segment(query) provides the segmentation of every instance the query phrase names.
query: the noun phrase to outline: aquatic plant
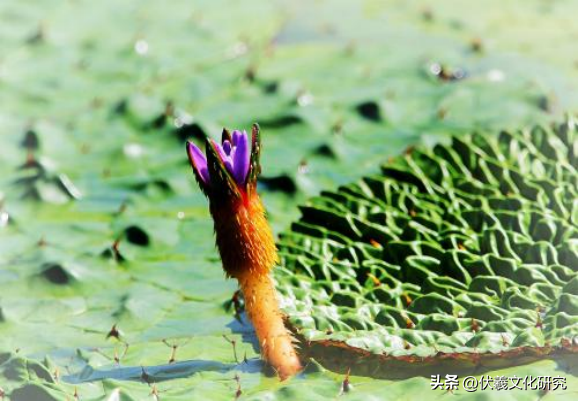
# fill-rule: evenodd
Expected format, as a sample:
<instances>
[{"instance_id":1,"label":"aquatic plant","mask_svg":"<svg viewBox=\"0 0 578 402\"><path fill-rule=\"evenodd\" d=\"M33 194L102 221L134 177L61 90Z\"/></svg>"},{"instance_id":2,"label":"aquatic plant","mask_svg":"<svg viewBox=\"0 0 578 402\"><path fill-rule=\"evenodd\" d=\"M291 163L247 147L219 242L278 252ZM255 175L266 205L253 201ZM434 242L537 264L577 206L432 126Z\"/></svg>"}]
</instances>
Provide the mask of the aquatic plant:
<instances>
[{"instance_id":1,"label":"aquatic plant","mask_svg":"<svg viewBox=\"0 0 578 402\"><path fill-rule=\"evenodd\" d=\"M275 288L269 274L278 259L275 243L271 229L265 217L265 210L256 190L258 176L261 169L259 162L261 148L259 127L255 124L252 129L251 151L246 132L223 130L221 144L209 139L206 144L206 157L198 147L191 142L187 142L187 153L200 188L208 198L216 235L216 243L219 250L226 275L237 279L245 299L245 309L254 326L264 359L277 371L282 380L300 371L301 365L293 344L293 338L285 327L278 305Z\"/></svg>"}]
</instances>

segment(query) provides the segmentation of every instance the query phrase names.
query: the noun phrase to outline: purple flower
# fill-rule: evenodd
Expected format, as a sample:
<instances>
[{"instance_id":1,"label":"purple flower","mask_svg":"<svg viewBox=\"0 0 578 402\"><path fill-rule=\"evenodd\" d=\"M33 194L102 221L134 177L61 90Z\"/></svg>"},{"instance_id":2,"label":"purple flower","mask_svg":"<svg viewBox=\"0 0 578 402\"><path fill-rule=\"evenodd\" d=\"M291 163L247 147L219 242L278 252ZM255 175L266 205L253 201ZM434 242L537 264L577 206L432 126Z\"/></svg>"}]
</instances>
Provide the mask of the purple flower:
<instances>
[{"instance_id":1,"label":"purple flower","mask_svg":"<svg viewBox=\"0 0 578 402\"><path fill-rule=\"evenodd\" d=\"M187 140L187 154L201 188L207 195L214 190L218 190L219 187L228 189L235 193L239 190L246 190L248 183L255 184L256 178L259 172L259 166L258 161L260 148L259 141L259 127L254 124L252 132L252 150L249 149L249 138L245 131L234 130L232 134L224 128L221 144L207 138L206 155L193 143Z\"/></svg>"}]
</instances>

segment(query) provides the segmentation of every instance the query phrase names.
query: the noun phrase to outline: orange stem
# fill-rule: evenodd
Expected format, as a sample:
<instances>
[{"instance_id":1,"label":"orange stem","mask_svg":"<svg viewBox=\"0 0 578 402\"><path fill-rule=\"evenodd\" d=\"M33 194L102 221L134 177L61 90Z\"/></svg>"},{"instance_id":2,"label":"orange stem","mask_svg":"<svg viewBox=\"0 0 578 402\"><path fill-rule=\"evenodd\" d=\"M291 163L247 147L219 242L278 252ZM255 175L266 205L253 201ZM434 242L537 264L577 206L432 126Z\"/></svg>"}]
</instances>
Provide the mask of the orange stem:
<instances>
[{"instance_id":1,"label":"orange stem","mask_svg":"<svg viewBox=\"0 0 578 402\"><path fill-rule=\"evenodd\" d=\"M275 288L269 273L278 259L273 235L265 216L265 210L257 193L253 192L251 196L247 196L242 202L221 205L213 204L211 210L215 223L216 240L226 274L237 279L245 299L245 309L254 326L264 360L276 370L282 380L297 373L302 368L293 344L293 339L289 331L285 328L282 315L280 311Z\"/></svg>"},{"instance_id":2,"label":"orange stem","mask_svg":"<svg viewBox=\"0 0 578 402\"><path fill-rule=\"evenodd\" d=\"M249 273L238 277L239 283L245 299L245 309L254 327L260 344L262 357L278 372L279 377L283 380L295 374L301 370L301 365L293 344L293 338L285 327L278 305L275 288L269 275Z\"/></svg>"}]
</instances>

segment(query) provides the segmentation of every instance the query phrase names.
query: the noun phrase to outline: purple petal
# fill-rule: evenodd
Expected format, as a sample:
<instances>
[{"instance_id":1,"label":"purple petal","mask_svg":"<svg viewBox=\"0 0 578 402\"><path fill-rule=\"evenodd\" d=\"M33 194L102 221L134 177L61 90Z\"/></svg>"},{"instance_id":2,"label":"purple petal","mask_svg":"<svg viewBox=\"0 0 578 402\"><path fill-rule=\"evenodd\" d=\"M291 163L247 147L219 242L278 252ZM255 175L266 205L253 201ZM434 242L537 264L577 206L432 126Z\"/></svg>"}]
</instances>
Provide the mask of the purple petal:
<instances>
[{"instance_id":1,"label":"purple petal","mask_svg":"<svg viewBox=\"0 0 578 402\"><path fill-rule=\"evenodd\" d=\"M187 151L191 165L205 184L210 184L210 179L207 165L207 161L205 156L199 148L192 142L188 141L187 144Z\"/></svg>"},{"instance_id":2,"label":"purple petal","mask_svg":"<svg viewBox=\"0 0 578 402\"><path fill-rule=\"evenodd\" d=\"M232 134L232 142L233 146L237 146L238 143L240 138L244 135L243 134L242 132L238 130L234 130Z\"/></svg>"},{"instance_id":3,"label":"purple petal","mask_svg":"<svg viewBox=\"0 0 578 402\"><path fill-rule=\"evenodd\" d=\"M233 162L230 156L226 154L226 153L222 146L221 145L214 141L213 140L213 144L217 150L218 153L221 160L222 161L229 172L233 173Z\"/></svg>"},{"instance_id":4,"label":"purple petal","mask_svg":"<svg viewBox=\"0 0 578 402\"><path fill-rule=\"evenodd\" d=\"M240 134L237 138L233 158L233 164L234 168L233 175L235 179L238 184L244 184L248 173L249 168L250 156L248 142L248 138L246 133Z\"/></svg>"},{"instance_id":5,"label":"purple petal","mask_svg":"<svg viewBox=\"0 0 578 402\"><path fill-rule=\"evenodd\" d=\"M227 155L231 155L231 148L232 150L231 143L227 140L225 140L222 145L223 149Z\"/></svg>"}]
</instances>

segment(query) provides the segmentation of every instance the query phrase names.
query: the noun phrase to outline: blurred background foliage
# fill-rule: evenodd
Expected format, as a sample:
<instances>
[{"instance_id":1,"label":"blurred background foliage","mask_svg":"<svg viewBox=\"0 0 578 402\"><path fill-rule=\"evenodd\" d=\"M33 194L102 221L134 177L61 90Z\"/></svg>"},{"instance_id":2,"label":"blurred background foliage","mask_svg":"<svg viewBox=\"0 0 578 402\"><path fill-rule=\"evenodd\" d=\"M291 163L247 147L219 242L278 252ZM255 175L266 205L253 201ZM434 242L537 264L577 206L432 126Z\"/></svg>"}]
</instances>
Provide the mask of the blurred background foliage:
<instances>
[{"instance_id":1,"label":"blurred background foliage","mask_svg":"<svg viewBox=\"0 0 578 402\"><path fill-rule=\"evenodd\" d=\"M576 370L549 360L490 373L522 376L552 374L568 376L569 391L544 394L537 391L464 392L448 393L430 390L428 378L418 377L395 381L351 377L351 391L342 394L343 377L312 362L304 375L282 384L262 370L250 325L237 321L228 306L237 284L224 279L212 238L212 226L204 197L197 189L185 155L184 140L219 136L222 126L249 129L251 122L260 122L264 134L263 177L259 184L276 233L298 217L297 205L310 196L378 170L379 164L413 144L443 141L450 135L475 131L486 132L550 122L578 109L577 3L570 0L450 1L130 1L49 0L40 2L1 1L0 12L0 391L6 398L121 399L392 399L541 398L576 399Z\"/></svg>"}]
</instances>

